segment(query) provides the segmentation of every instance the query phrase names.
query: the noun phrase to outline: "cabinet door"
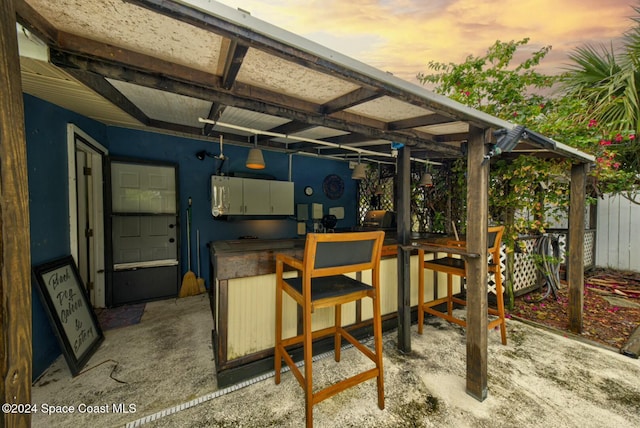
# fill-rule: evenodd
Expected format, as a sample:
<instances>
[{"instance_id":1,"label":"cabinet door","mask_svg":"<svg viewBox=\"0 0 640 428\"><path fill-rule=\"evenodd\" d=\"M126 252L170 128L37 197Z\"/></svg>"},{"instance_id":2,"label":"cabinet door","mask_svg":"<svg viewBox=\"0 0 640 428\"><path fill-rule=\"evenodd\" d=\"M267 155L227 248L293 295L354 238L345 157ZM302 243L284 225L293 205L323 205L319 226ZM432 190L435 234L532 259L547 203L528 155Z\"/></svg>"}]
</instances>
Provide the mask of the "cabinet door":
<instances>
[{"instance_id":1,"label":"cabinet door","mask_svg":"<svg viewBox=\"0 0 640 428\"><path fill-rule=\"evenodd\" d=\"M236 177L228 177L229 195L229 210L228 214L233 215L237 215L244 214L243 183L244 179Z\"/></svg>"},{"instance_id":2,"label":"cabinet door","mask_svg":"<svg viewBox=\"0 0 640 428\"><path fill-rule=\"evenodd\" d=\"M278 215L294 215L294 183L285 181L270 181L270 194L271 214Z\"/></svg>"},{"instance_id":3,"label":"cabinet door","mask_svg":"<svg viewBox=\"0 0 640 428\"><path fill-rule=\"evenodd\" d=\"M261 215L270 214L271 210L269 194L269 180L248 179L244 178L243 181L243 186L244 212L245 215Z\"/></svg>"}]
</instances>

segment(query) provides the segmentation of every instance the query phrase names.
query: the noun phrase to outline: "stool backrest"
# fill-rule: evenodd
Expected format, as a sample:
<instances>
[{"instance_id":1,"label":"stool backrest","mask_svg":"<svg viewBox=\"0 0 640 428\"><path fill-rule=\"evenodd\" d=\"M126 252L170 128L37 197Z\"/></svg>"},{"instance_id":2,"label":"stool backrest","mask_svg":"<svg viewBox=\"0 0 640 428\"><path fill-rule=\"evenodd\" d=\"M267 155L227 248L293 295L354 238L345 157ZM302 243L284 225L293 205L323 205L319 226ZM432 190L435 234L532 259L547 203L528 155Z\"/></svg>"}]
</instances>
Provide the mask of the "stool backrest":
<instances>
[{"instance_id":1,"label":"stool backrest","mask_svg":"<svg viewBox=\"0 0 640 428\"><path fill-rule=\"evenodd\" d=\"M500 253L502 238L504 231L504 226L493 226L488 228L487 245L488 243L488 251L491 255L493 260L492 263L499 264L500 258Z\"/></svg>"},{"instance_id":2,"label":"stool backrest","mask_svg":"<svg viewBox=\"0 0 640 428\"><path fill-rule=\"evenodd\" d=\"M370 232L328 233L311 233L307 235L303 262L305 266L305 271L310 272L311 277L316 277L341 274L379 268L380 259L384 237L384 231L372 231Z\"/></svg>"}]
</instances>

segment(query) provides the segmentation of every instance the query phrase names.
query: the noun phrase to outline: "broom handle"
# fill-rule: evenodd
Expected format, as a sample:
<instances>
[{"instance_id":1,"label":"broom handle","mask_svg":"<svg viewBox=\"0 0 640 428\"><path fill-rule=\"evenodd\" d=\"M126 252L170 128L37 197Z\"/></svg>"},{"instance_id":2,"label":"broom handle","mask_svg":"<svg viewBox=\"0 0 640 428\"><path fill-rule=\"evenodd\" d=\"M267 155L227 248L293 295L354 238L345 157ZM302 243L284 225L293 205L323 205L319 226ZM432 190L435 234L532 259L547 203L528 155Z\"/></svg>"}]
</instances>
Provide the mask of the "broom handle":
<instances>
[{"instance_id":1,"label":"broom handle","mask_svg":"<svg viewBox=\"0 0 640 428\"><path fill-rule=\"evenodd\" d=\"M190 240L191 218L191 206L192 202L191 197L188 198L187 219L187 235L188 257L188 271L191 271L191 245Z\"/></svg>"},{"instance_id":2,"label":"broom handle","mask_svg":"<svg viewBox=\"0 0 640 428\"><path fill-rule=\"evenodd\" d=\"M199 229L197 229L196 239L197 255L197 270L198 278L202 277L201 276L200 271L201 271L200 262L200 238Z\"/></svg>"}]
</instances>

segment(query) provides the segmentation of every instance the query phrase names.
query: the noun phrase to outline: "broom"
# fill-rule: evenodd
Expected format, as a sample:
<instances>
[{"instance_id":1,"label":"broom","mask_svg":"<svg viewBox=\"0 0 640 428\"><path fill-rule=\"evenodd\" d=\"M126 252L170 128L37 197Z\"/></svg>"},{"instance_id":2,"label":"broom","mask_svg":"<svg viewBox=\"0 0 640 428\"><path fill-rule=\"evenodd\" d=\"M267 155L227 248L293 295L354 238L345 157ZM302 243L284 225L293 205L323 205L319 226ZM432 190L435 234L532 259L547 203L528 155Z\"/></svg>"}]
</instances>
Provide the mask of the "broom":
<instances>
[{"instance_id":1,"label":"broom","mask_svg":"<svg viewBox=\"0 0 640 428\"><path fill-rule=\"evenodd\" d=\"M197 279L197 283L199 291L199 293L205 293L206 291L205 280L201 277L200 262L200 236L199 229L197 229L196 241L197 249L197 268L198 272Z\"/></svg>"},{"instance_id":2,"label":"broom","mask_svg":"<svg viewBox=\"0 0 640 428\"><path fill-rule=\"evenodd\" d=\"M188 257L188 270L185 274L183 278L182 285L179 293L179 297L185 297L199 294L199 288L197 282L196 277L193 271L191 271L191 248L190 244L191 214L191 205L192 201L190 196L188 202L187 214L188 218L187 225L187 235Z\"/></svg>"}]
</instances>

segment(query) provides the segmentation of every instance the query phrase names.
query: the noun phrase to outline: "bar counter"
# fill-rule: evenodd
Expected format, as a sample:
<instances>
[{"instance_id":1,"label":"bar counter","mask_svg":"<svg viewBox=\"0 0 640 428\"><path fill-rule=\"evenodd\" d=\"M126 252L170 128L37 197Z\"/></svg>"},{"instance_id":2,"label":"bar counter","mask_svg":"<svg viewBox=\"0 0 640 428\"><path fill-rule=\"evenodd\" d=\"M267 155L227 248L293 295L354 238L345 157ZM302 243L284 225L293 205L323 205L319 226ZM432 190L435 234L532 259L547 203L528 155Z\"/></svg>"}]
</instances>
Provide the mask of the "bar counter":
<instances>
[{"instance_id":1,"label":"bar counter","mask_svg":"<svg viewBox=\"0 0 640 428\"><path fill-rule=\"evenodd\" d=\"M211 271L209 295L213 317L212 340L219 386L225 386L260 374L273 369L273 346L275 339L275 254L282 253L302 259L304 250L305 238L291 239L263 240L247 239L209 242ZM397 327L396 317L397 309L397 241L389 234L383 245L383 256L381 262L381 307L384 323L388 329ZM343 324L355 330L369 328L372 312L370 299L343 306ZM295 335L301 329L301 316L294 301L285 299L283 306L283 337ZM313 329L329 326L333 323L333 308L316 311L313 316ZM417 306L417 279L418 259L417 250L411 257L411 306ZM362 272L361 281L370 282L370 272ZM429 280L426 285L433 290L434 280ZM295 270L284 274L296 276Z\"/></svg>"}]
</instances>

